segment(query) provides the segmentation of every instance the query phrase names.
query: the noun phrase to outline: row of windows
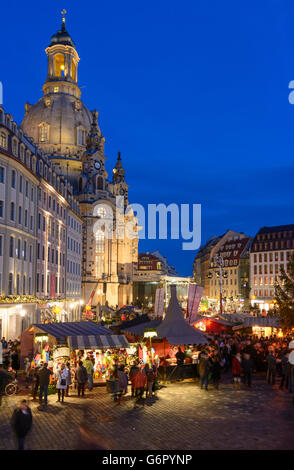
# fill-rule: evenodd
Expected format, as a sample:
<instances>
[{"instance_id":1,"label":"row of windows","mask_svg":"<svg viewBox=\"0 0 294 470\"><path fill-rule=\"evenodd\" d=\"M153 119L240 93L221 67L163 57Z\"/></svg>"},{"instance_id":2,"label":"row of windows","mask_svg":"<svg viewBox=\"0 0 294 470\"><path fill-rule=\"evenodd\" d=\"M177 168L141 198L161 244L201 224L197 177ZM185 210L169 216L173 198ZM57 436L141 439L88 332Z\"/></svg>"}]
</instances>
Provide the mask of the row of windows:
<instances>
[{"instance_id":1,"label":"row of windows","mask_svg":"<svg viewBox=\"0 0 294 470\"><path fill-rule=\"evenodd\" d=\"M257 290L258 289L254 290L254 296L257 297L257 296L262 297L273 297L274 295L274 290L263 289Z\"/></svg>"},{"instance_id":2,"label":"row of windows","mask_svg":"<svg viewBox=\"0 0 294 470\"><path fill-rule=\"evenodd\" d=\"M291 231L277 232L276 232L265 234L261 234L257 235L257 240L267 240L279 238L279 239L284 238L292 238L293 234L293 231L289 230Z\"/></svg>"},{"instance_id":3,"label":"row of windows","mask_svg":"<svg viewBox=\"0 0 294 470\"><path fill-rule=\"evenodd\" d=\"M9 257L12 258L16 257L18 259L22 259L26 262L28 254L27 245L27 241L23 241L23 245L21 242L21 239L18 239L16 245L15 238L11 236L10 238L9 245ZM33 260L33 246L29 244L29 257L28 257L30 264ZM2 256L2 246L3 244L2 239L3 237L1 235L0 240L0 244L1 254L0 256Z\"/></svg>"},{"instance_id":4,"label":"row of windows","mask_svg":"<svg viewBox=\"0 0 294 470\"><path fill-rule=\"evenodd\" d=\"M44 274L40 275L41 274L37 273L36 278L36 292L39 293L45 293L46 291L46 295L51 295L51 285L50 281L52 280L51 275L47 274L47 283L45 287L45 278ZM52 285L55 285L54 294L56 295L60 294L64 294L64 289L65 283L64 278L61 279L57 276L53 276L54 278L54 284Z\"/></svg>"},{"instance_id":5,"label":"row of windows","mask_svg":"<svg viewBox=\"0 0 294 470\"><path fill-rule=\"evenodd\" d=\"M19 225L23 225L28 228L29 222L30 219L30 230L34 230L34 217L31 215L29 220L28 210L26 209L24 212L24 218L23 215L23 210L22 206L19 206L18 211L18 215L17 220ZM13 201L10 206L10 220L12 221L16 221L15 204ZM4 203L1 199L0 202L0 218L4 218Z\"/></svg>"},{"instance_id":6,"label":"row of windows","mask_svg":"<svg viewBox=\"0 0 294 470\"><path fill-rule=\"evenodd\" d=\"M28 295L26 294L32 295L32 278L30 277L29 276L28 281L27 283L27 278L25 274L22 279L20 274L16 274L16 284L14 287L14 278L13 273L9 273L8 280L8 295L15 295L13 294L22 295Z\"/></svg>"},{"instance_id":7,"label":"row of windows","mask_svg":"<svg viewBox=\"0 0 294 470\"><path fill-rule=\"evenodd\" d=\"M47 261L52 263L53 264L65 266L65 254L60 252L58 255L58 250L48 247L47 250ZM37 259L42 259L42 261L45 261L45 247L43 244L42 248L40 243L38 243L37 246Z\"/></svg>"},{"instance_id":8,"label":"row of windows","mask_svg":"<svg viewBox=\"0 0 294 470\"><path fill-rule=\"evenodd\" d=\"M264 251L278 249L287 249L294 248L294 239L292 240L281 240L273 242L255 243L253 244L254 251Z\"/></svg>"},{"instance_id":9,"label":"row of windows","mask_svg":"<svg viewBox=\"0 0 294 470\"><path fill-rule=\"evenodd\" d=\"M68 226L72 228L78 232L79 233L81 233L82 229L81 228L81 224L78 223L73 217L69 216L68 217Z\"/></svg>"},{"instance_id":10,"label":"row of windows","mask_svg":"<svg viewBox=\"0 0 294 470\"><path fill-rule=\"evenodd\" d=\"M277 276L273 276L267 277L269 276L259 277L255 276L254 279L254 286L271 285L273 286L277 281L278 283L279 277Z\"/></svg>"},{"instance_id":11,"label":"row of windows","mask_svg":"<svg viewBox=\"0 0 294 470\"><path fill-rule=\"evenodd\" d=\"M276 262L280 261L289 260L291 252L286 252L286 254L283 253L285 252L275 252L273 253L267 253L256 255L258 254L254 254L254 263L261 262L272 262L273 260Z\"/></svg>"},{"instance_id":12,"label":"row of windows","mask_svg":"<svg viewBox=\"0 0 294 470\"><path fill-rule=\"evenodd\" d=\"M222 285L237 285L238 282L236 278L233 281L232 277L229 281L229 279L225 279L222 281ZM219 285L219 280L215 280L213 281L214 280L210 281L210 285L213 286L213 285L215 286Z\"/></svg>"},{"instance_id":13,"label":"row of windows","mask_svg":"<svg viewBox=\"0 0 294 470\"><path fill-rule=\"evenodd\" d=\"M67 246L68 250L70 250L78 254L82 253L81 252L81 244L74 239L70 237L68 237L67 242Z\"/></svg>"},{"instance_id":14,"label":"row of windows","mask_svg":"<svg viewBox=\"0 0 294 470\"><path fill-rule=\"evenodd\" d=\"M32 155L30 151L28 149L25 153L25 148L24 144L19 144L18 140L15 136L12 140L11 149L12 147L12 154L16 157L21 159L22 163L26 163L24 164L35 173L36 171L36 157ZM8 136L6 132L2 130L0 133L0 146L6 150L8 149Z\"/></svg>"},{"instance_id":15,"label":"row of windows","mask_svg":"<svg viewBox=\"0 0 294 470\"><path fill-rule=\"evenodd\" d=\"M269 266L267 265L258 265L260 266L254 265L254 274L271 274L276 273L277 275L280 271L280 267L283 266L286 272L288 272L288 267L287 265L279 264L274 264L276 265L270 264Z\"/></svg>"},{"instance_id":16,"label":"row of windows","mask_svg":"<svg viewBox=\"0 0 294 470\"><path fill-rule=\"evenodd\" d=\"M59 216L60 214L60 217L65 219L66 215L66 212L64 208L56 201L57 200L50 195L48 195L44 190L43 195L43 203L46 209L50 209L54 212ZM42 190L38 188L38 195L39 201L42 201Z\"/></svg>"},{"instance_id":17,"label":"row of windows","mask_svg":"<svg viewBox=\"0 0 294 470\"><path fill-rule=\"evenodd\" d=\"M76 263L72 261L67 261L67 272L76 275L80 275L81 273L81 269L80 264Z\"/></svg>"},{"instance_id":18,"label":"row of windows","mask_svg":"<svg viewBox=\"0 0 294 470\"><path fill-rule=\"evenodd\" d=\"M10 187L19 191L19 193L23 193L23 188L25 188L25 195L28 199L30 195L30 197L32 202L34 202L35 194L34 188L32 186L30 192L29 189L29 184L27 180L23 180L23 176L21 174L19 177L18 186L17 183L17 174L15 170L12 170L11 172ZM0 167L0 183L6 184L5 183L6 180L5 175L5 169L4 167Z\"/></svg>"}]
</instances>

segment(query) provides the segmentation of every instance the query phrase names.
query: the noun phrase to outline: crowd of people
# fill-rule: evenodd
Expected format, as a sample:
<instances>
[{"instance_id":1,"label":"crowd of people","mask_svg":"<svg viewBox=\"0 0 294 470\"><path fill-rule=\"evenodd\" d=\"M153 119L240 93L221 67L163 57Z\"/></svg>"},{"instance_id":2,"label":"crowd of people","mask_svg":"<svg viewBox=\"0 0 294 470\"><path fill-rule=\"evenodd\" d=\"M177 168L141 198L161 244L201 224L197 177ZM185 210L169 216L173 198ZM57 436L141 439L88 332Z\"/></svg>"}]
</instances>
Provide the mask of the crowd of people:
<instances>
[{"instance_id":1,"label":"crowd of people","mask_svg":"<svg viewBox=\"0 0 294 470\"><path fill-rule=\"evenodd\" d=\"M198 359L198 370L200 378L200 386L208 391L208 385L210 381L218 390L222 373L231 371L235 389L239 389L242 383L251 389L252 385L252 378L254 373L264 373L268 384L275 385L277 376L280 378L279 385L280 389L285 389L292 393L294 390L294 366L289 361L289 344L292 338L290 335L281 338L274 335L269 337L257 337L256 335L242 336L235 334L233 335L212 335L209 340L209 344L201 347Z\"/></svg>"}]
</instances>

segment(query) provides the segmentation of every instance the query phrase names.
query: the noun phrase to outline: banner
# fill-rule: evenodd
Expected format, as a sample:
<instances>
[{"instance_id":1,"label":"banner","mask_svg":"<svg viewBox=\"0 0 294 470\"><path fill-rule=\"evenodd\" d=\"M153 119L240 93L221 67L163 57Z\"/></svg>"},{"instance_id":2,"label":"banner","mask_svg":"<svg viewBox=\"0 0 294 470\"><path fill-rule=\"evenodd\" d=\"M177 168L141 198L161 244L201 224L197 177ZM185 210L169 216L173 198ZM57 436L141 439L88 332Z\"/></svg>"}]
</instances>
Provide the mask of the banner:
<instances>
[{"instance_id":1,"label":"banner","mask_svg":"<svg viewBox=\"0 0 294 470\"><path fill-rule=\"evenodd\" d=\"M163 316L164 310L164 288L157 288L156 290L155 299L155 303L154 312L156 316Z\"/></svg>"},{"instance_id":2,"label":"banner","mask_svg":"<svg viewBox=\"0 0 294 470\"><path fill-rule=\"evenodd\" d=\"M201 299L204 288L202 286L198 286L195 284L191 284L189 285L188 294L188 322L191 323L196 320Z\"/></svg>"},{"instance_id":3,"label":"banner","mask_svg":"<svg viewBox=\"0 0 294 470\"><path fill-rule=\"evenodd\" d=\"M51 274L51 278L50 291L50 296L52 299L55 298L55 274Z\"/></svg>"}]
</instances>

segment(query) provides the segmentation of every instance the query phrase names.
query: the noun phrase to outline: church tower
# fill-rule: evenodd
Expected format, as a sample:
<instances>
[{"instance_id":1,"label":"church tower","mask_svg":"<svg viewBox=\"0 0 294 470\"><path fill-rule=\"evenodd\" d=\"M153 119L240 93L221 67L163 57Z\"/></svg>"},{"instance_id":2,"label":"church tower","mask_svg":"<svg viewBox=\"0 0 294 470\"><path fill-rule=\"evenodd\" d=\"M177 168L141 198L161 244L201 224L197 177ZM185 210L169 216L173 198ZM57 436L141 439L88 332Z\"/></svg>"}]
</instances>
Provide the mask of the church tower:
<instances>
[{"instance_id":1,"label":"church tower","mask_svg":"<svg viewBox=\"0 0 294 470\"><path fill-rule=\"evenodd\" d=\"M81 91L78 85L78 64L80 59L76 50L75 44L66 28L65 17L66 10L62 10L62 27L51 38L50 44L45 50L47 57L47 76L43 88L43 95L35 105L25 104L25 115L21 125L25 133L34 140L53 163L57 173L66 177L73 185L76 194L78 190L78 184L82 166L81 158L86 148L87 137L92 125L92 114L81 100Z\"/></svg>"}]
</instances>

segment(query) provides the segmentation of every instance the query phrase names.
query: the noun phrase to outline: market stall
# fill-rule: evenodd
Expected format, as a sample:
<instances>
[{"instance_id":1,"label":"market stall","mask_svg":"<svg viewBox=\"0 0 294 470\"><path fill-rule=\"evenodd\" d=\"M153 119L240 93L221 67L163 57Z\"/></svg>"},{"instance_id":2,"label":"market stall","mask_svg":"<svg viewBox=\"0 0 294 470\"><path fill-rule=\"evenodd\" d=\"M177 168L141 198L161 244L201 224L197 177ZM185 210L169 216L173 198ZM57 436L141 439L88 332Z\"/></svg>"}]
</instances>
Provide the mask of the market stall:
<instances>
[{"instance_id":1,"label":"market stall","mask_svg":"<svg viewBox=\"0 0 294 470\"><path fill-rule=\"evenodd\" d=\"M169 380L175 380L181 378L191 378L197 376L197 367L199 350L198 346L208 342L204 333L189 325L185 320L177 300L175 286L171 287L171 299L164 320L157 319L153 321L146 317L144 322L140 323L138 319L133 324L122 325L121 330L127 337L129 342L138 348L138 358L142 363L151 362L157 364L159 377ZM185 356L182 365L178 365L176 356L179 345ZM149 341L149 334L153 329L156 332Z\"/></svg>"},{"instance_id":2,"label":"market stall","mask_svg":"<svg viewBox=\"0 0 294 470\"><path fill-rule=\"evenodd\" d=\"M49 367L55 372L62 362L70 362L71 367L74 371L79 360L83 360L89 357L92 359L94 367L94 377L99 381L105 382L109 375L110 369L117 363L125 363L128 357L128 353L129 345L124 335L113 335L110 330L93 322L68 322L64 323L42 324L34 324L22 334L21 343L21 359L23 362L25 357L30 357L32 368L37 367L43 362L47 362Z\"/></svg>"}]
</instances>

